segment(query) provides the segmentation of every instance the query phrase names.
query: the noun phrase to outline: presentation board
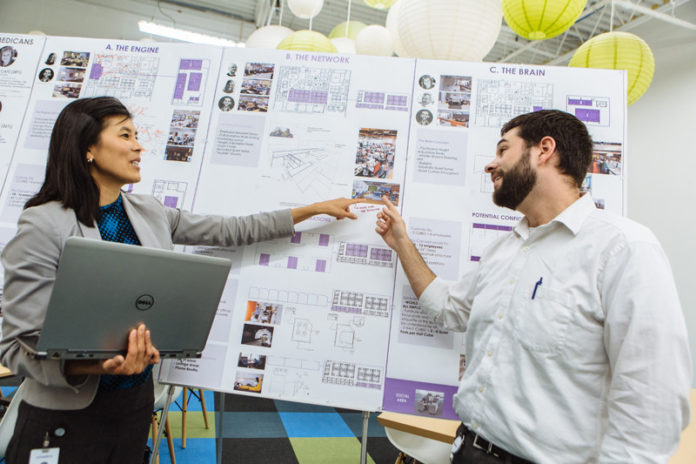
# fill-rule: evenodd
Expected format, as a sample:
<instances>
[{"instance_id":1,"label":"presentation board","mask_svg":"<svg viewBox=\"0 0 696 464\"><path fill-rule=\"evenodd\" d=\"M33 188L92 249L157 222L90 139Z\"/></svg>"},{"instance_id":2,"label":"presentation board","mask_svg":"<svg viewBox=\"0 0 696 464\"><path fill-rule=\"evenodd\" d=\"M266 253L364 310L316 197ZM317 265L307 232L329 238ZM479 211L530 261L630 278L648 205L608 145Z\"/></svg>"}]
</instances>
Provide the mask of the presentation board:
<instances>
[{"instance_id":1,"label":"presentation board","mask_svg":"<svg viewBox=\"0 0 696 464\"><path fill-rule=\"evenodd\" d=\"M142 182L125 187L128 191L151 194L168 206L209 214L238 215L298 206L340 196L378 200L386 194L404 214L411 236L434 273L451 280L474 267L484 247L519 221L521 214L492 205L492 185L482 169L494 155L501 125L516 115L538 109L556 108L571 112L586 123L596 142L594 162L582 188L591 191L597 206L622 213L625 184L625 76L623 72L489 63L471 63L219 47L200 45L0 34L1 44L10 44L16 55L14 63L0 70L0 82L14 81L12 89L0 89L0 141L4 174L0 203L0 247L12 236L23 204L41 186L51 128L62 107L79 97L110 95L120 98L131 111L143 145ZM337 221L320 215L299 225L293 237L237 248L187 247L186 251L229 258L234 263L202 358L164 362L159 381L228 392L365 410L387 410L440 417L454 417L452 397L464 368L464 335L440 330L422 315L395 256L374 231L378 204L365 203L354 206L358 221Z\"/></svg>"}]
</instances>

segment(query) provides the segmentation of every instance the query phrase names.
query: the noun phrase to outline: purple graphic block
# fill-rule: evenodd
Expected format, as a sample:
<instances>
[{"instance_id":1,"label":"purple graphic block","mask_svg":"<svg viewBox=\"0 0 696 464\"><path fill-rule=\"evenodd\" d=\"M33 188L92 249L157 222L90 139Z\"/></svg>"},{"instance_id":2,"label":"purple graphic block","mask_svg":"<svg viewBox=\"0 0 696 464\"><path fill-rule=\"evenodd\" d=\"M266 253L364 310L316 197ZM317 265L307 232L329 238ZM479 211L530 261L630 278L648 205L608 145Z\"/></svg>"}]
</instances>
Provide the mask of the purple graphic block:
<instances>
[{"instance_id":1,"label":"purple graphic block","mask_svg":"<svg viewBox=\"0 0 696 464\"><path fill-rule=\"evenodd\" d=\"M296 257L290 256L289 258L288 256L287 268L290 269L297 269L298 262L298 258Z\"/></svg>"},{"instance_id":2,"label":"purple graphic block","mask_svg":"<svg viewBox=\"0 0 696 464\"><path fill-rule=\"evenodd\" d=\"M539 106L533 106L533 112L539 111L543 109L543 107Z\"/></svg>"},{"instance_id":3,"label":"purple graphic block","mask_svg":"<svg viewBox=\"0 0 696 464\"><path fill-rule=\"evenodd\" d=\"M568 99L568 103L569 105L582 106L592 106L592 100L578 99Z\"/></svg>"},{"instance_id":4,"label":"purple graphic block","mask_svg":"<svg viewBox=\"0 0 696 464\"><path fill-rule=\"evenodd\" d=\"M326 260L317 260L316 262L315 271L318 272L325 272L326 270Z\"/></svg>"},{"instance_id":5,"label":"purple graphic block","mask_svg":"<svg viewBox=\"0 0 696 464\"><path fill-rule=\"evenodd\" d=\"M330 237L328 234L320 234L319 239L319 246L328 246Z\"/></svg>"},{"instance_id":6,"label":"purple graphic block","mask_svg":"<svg viewBox=\"0 0 696 464\"><path fill-rule=\"evenodd\" d=\"M400 106L407 106L407 102L408 102L407 96L397 95L388 95L387 98L387 105Z\"/></svg>"},{"instance_id":7,"label":"purple graphic block","mask_svg":"<svg viewBox=\"0 0 696 464\"><path fill-rule=\"evenodd\" d=\"M189 79L188 90L191 91L199 91L202 80L202 73L193 72L189 74Z\"/></svg>"},{"instance_id":8,"label":"purple graphic block","mask_svg":"<svg viewBox=\"0 0 696 464\"><path fill-rule=\"evenodd\" d=\"M99 63L94 63L92 68L90 74L89 78L92 80L99 80L103 72L103 68L101 64Z\"/></svg>"},{"instance_id":9,"label":"purple graphic block","mask_svg":"<svg viewBox=\"0 0 696 464\"><path fill-rule=\"evenodd\" d=\"M202 60L181 59L180 64L180 70L201 70L202 66Z\"/></svg>"},{"instance_id":10,"label":"purple graphic block","mask_svg":"<svg viewBox=\"0 0 696 464\"><path fill-rule=\"evenodd\" d=\"M453 386L422 382L411 381L386 377L385 384L383 402L383 410L388 411L421 415L429 417L435 417L429 414L421 412L416 407L416 391L438 393L443 396L443 405L442 414L436 417L459 420L453 409L453 397L457 391L457 387Z\"/></svg>"},{"instance_id":11,"label":"purple graphic block","mask_svg":"<svg viewBox=\"0 0 696 464\"><path fill-rule=\"evenodd\" d=\"M301 240L302 232L296 232L291 238L290 242L296 244L302 243L301 242Z\"/></svg>"},{"instance_id":12,"label":"purple graphic block","mask_svg":"<svg viewBox=\"0 0 696 464\"><path fill-rule=\"evenodd\" d=\"M178 198L174 196L165 196L164 201L164 206L174 208L176 208L178 202Z\"/></svg>"},{"instance_id":13,"label":"purple graphic block","mask_svg":"<svg viewBox=\"0 0 696 464\"><path fill-rule=\"evenodd\" d=\"M182 99L185 90L186 82L187 75L183 73L178 74L178 75L174 93L174 99Z\"/></svg>"},{"instance_id":14,"label":"purple graphic block","mask_svg":"<svg viewBox=\"0 0 696 464\"><path fill-rule=\"evenodd\" d=\"M259 265L264 266L268 266L270 261L270 255L268 254L262 253L261 255L260 253L259 264Z\"/></svg>"},{"instance_id":15,"label":"purple graphic block","mask_svg":"<svg viewBox=\"0 0 696 464\"><path fill-rule=\"evenodd\" d=\"M575 116L582 121L600 123L600 110L591 109L575 108Z\"/></svg>"},{"instance_id":16,"label":"purple graphic block","mask_svg":"<svg viewBox=\"0 0 696 464\"><path fill-rule=\"evenodd\" d=\"M477 262L480 261L480 257L478 256L471 256L471 259L469 259L473 262Z\"/></svg>"}]
</instances>

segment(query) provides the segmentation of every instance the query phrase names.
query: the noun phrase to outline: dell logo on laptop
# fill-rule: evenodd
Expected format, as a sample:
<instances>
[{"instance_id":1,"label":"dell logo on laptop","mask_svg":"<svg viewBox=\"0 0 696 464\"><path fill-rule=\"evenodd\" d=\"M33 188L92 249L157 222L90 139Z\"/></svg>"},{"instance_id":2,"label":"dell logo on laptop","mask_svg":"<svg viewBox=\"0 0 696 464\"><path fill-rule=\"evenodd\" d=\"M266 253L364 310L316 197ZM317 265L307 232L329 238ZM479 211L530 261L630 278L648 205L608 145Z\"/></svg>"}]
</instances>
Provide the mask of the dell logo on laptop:
<instances>
[{"instance_id":1,"label":"dell logo on laptop","mask_svg":"<svg viewBox=\"0 0 696 464\"><path fill-rule=\"evenodd\" d=\"M144 311L150 309L154 304L154 297L148 294L140 295L136 300L135 305L138 310Z\"/></svg>"}]
</instances>

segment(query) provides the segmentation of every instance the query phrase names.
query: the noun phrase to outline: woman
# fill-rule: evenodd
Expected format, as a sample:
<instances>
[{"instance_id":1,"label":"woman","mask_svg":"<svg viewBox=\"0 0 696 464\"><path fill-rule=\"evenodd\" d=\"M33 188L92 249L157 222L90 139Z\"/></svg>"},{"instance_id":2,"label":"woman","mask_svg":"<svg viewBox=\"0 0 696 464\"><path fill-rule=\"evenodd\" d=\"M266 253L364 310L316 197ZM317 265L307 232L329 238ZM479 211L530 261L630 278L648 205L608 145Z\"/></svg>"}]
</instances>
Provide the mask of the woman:
<instances>
[{"instance_id":1,"label":"woman","mask_svg":"<svg viewBox=\"0 0 696 464\"><path fill-rule=\"evenodd\" d=\"M73 101L59 114L51 136L45 181L38 194L28 201L18 223L17 235L5 246L2 257L5 273L2 336L0 346L1 362L17 374L25 377L24 400L20 405L16 428L6 454L7 463L27 463L32 448L59 447L60 463L104 462L115 463L142 463L153 406L152 365L159 362L159 353L151 342L149 332L143 324L130 332L127 355L99 361L32 360L23 345L35 346L41 330L61 251L68 236L81 236L159 248L171 249L174 243L226 246L240 245L292 235L295 224L317 214L328 214L337 218L357 218L348 208L359 200L337 199L298 208L236 218L196 215L163 206L154 197L121 192L122 186L140 181L141 148L130 113L118 100L106 96Z\"/></svg>"}]
</instances>

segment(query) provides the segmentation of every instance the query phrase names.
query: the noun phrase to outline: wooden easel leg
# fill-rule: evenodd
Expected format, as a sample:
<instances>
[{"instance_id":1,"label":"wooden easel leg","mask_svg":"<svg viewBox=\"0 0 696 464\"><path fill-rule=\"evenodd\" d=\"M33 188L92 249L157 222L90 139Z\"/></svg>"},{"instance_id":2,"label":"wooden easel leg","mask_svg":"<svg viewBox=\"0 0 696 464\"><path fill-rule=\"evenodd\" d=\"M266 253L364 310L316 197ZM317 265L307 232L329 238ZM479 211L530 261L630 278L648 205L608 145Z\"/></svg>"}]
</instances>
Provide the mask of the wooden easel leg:
<instances>
[{"instance_id":1,"label":"wooden easel leg","mask_svg":"<svg viewBox=\"0 0 696 464\"><path fill-rule=\"evenodd\" d=\"M184 386L183 390L182 409L182 414L181 418L182 422L182 448L186 449L186 423L187 415L188 393L188 388Z\"/></svg>"},{"instance_id":2,"label":"wooden easel leg","mask_svg":"<svg viewBox=\"0 0 696 464\"><path fill-rule=\"evenodd\" d=\"M205 428L209 430L209 423L207 415L207 410L204 396L204 392L203 389L199 389L200 399L204 420Z\"/></svg>"},{"instance_id":3,"label":"wooden easel leg","mask_svg":"<svg viewBox=\"0 0 696 464\"><path fill-rule=\"evenodd\" d=\"M172 464L176 464L176 460L174 451L173 440L171 432L169 417L167 417L165 421L165 431L167 435L167 439L170 456L171 462Z\"/></svg>"}]
</instances>

